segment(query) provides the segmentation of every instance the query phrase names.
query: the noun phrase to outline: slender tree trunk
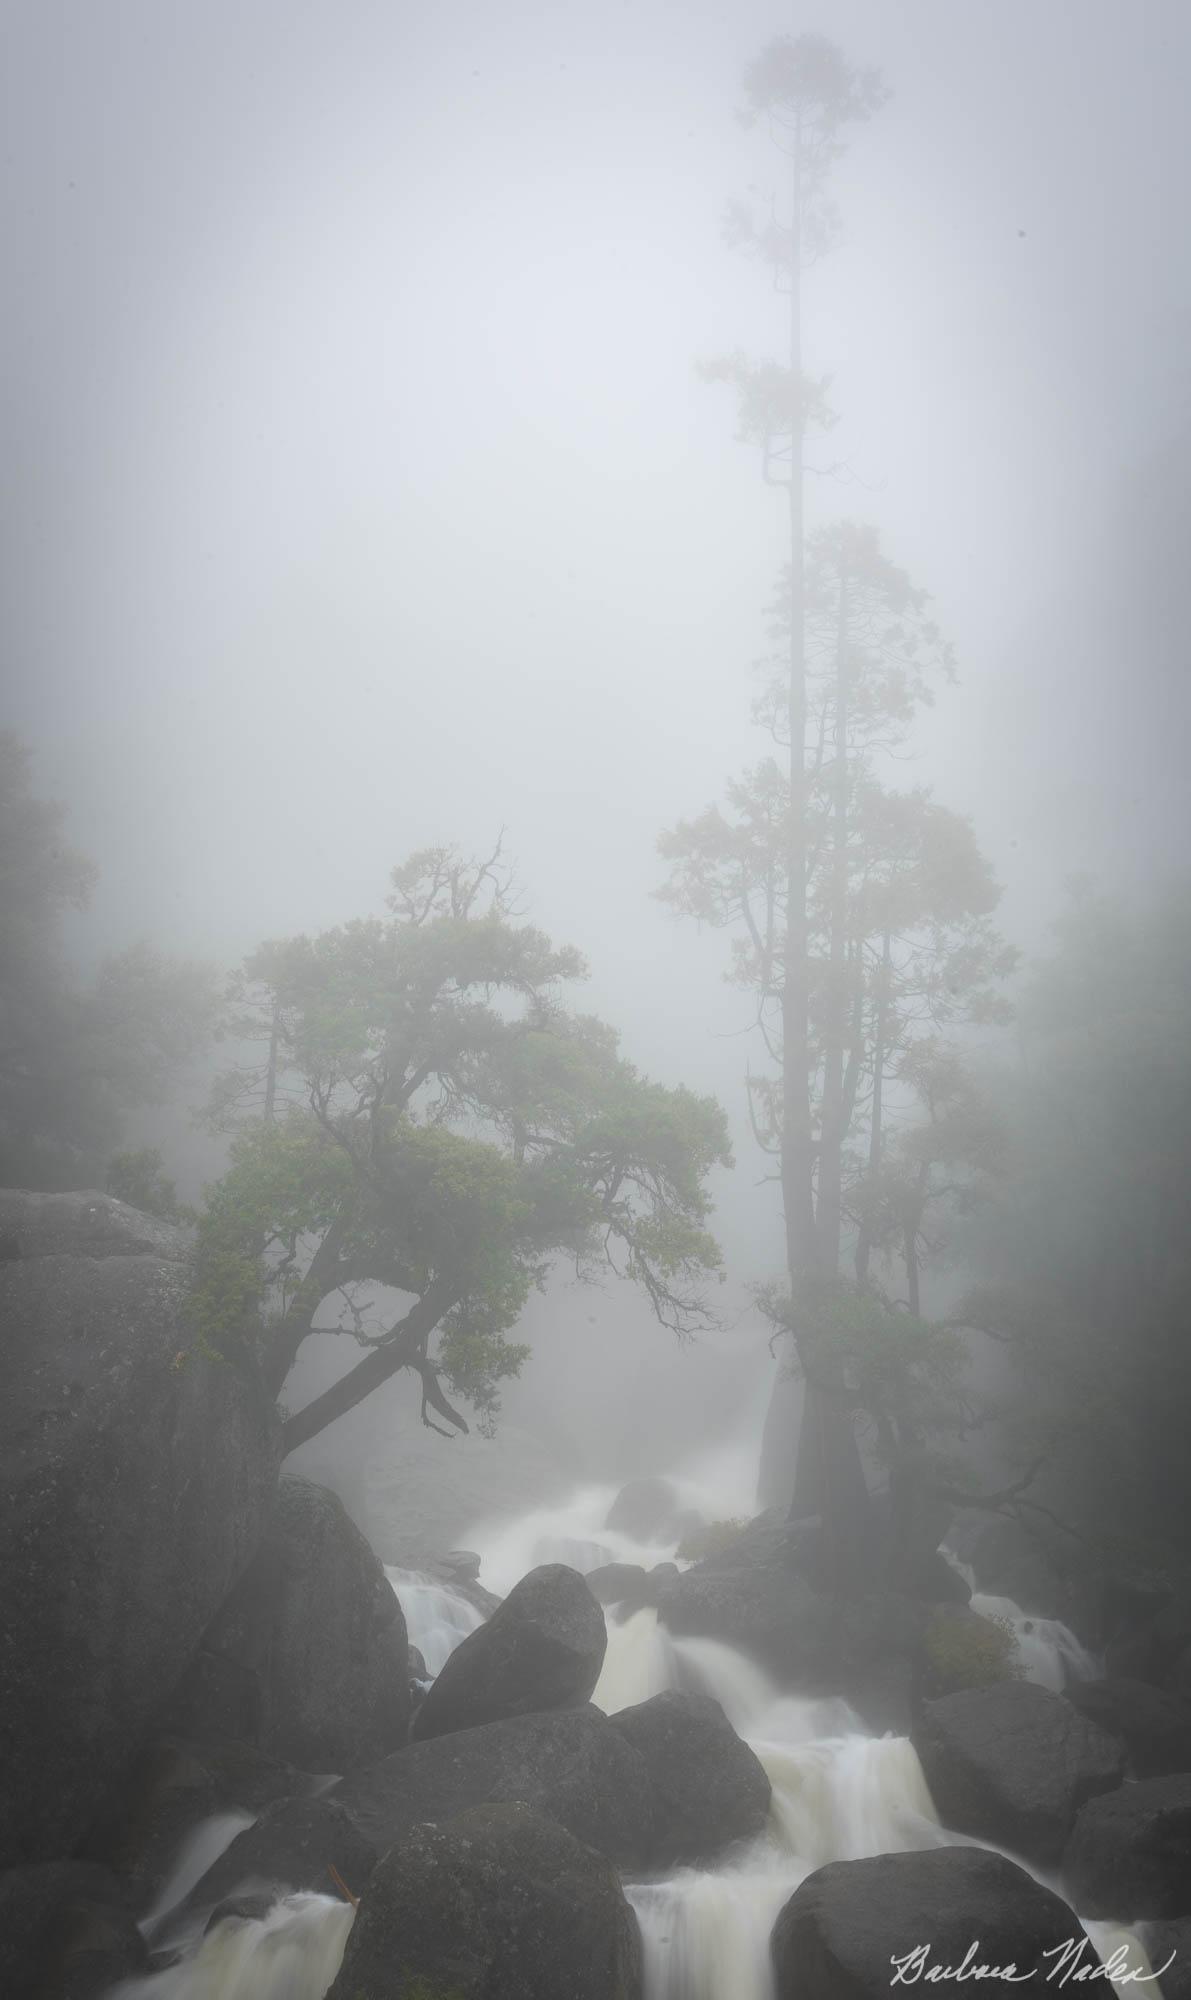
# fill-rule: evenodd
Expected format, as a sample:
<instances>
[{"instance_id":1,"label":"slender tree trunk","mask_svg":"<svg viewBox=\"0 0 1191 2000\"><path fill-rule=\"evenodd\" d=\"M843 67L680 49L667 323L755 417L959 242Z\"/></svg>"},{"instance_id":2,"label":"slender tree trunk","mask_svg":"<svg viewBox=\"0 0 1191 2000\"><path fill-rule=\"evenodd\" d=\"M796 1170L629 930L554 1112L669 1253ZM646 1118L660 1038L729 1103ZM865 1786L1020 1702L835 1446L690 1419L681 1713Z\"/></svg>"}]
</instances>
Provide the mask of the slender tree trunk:
<instances>
[{"instance_id":1,"label":"slender tree trunk","mask_svg":"<svg viewBox=\"0 0 1191 2000\"><path fill-rule=\"evenodd\" d=\"M786 863L786 940L782 993L782 1109L781 1170L787 1257L796 1340L806 1384L795 1464L791 1518L819 1517L829 1573L841 1589L863 1574L870 1557L870 1516L867 1489L847 1400L842 1362L822 1338L828 1297L838 1269L825 1263L814 1214L816 1149L811 1121L809 1007L810 964L807 889L806 681L803 458L805 427L802 392L801 267L802 164L800 127L795 127L793 147L791 277L789 316L789 363L795 408L789 486L790 615L787 716L789 736L789 815Z\"/></svg>"},{"instance_id":2,"label":"slender tree trunk","mask_svg":"<svg viewBox=\"0 0 1191 2000\"><path fill-rule=\"evenodd\" d=\"M277 1073L279 1014L278 1004L275 998L272 1006L265 1086L265 1092L263 1112L264 1122L271 1125L275 1120L275 1104Z\"/></svg>"},{"instance_id":3,"label":"slender tree trunk","mask_svg":"<svg viewBox=\"0 0 1191 2000\"><path fill-rule=\"evenodd\" d=\"M867 1181L867 1199L861 1218L855 1254L856 1277L862 1284L867 1283L873 1236L873 1219L871 1211L881 1164L883 1140L883 1096L891 959L891 937L885 932L879 981L873 1064L873 1089Z\"/></svg>"},{"instance_id":4,"label":"slender tree trunk","mask_svg":"<svg viewBox=\"0 0 1191 2000\"><path fill-rule=\"evenodd\" d=\"M848 595L846 575L841 572L838 599L834 703L835 707L829 962L818 1184L818 1230L822 1268L829 1274L838 1271L842 1228L842 1160L846 1126L844 1081L845 1053L848 1036L847 974L847 857L849 796L847 674Z\"/></svg>"},{"instance_id":5,"label":"slender tree trunk","mask_svg":"<svg viewBox=\"0 0 1191 2000\"><path fill-rule=\"evenodd\" d=\"M794 128L789 323L789 362L794 409L788 494L789 512L790 615L787 701L789 809L786 863L786 937L782 992L782 1108L781 1173L789 1276L794 1290L819 1273L814 1206L815 1153L811 1122L809 1071L809 980L807 902L807 795L805 761L806 711L803 460L805 425L802 395L801 256L802 171L800 126Z\"/></svg>"}]
</instances>

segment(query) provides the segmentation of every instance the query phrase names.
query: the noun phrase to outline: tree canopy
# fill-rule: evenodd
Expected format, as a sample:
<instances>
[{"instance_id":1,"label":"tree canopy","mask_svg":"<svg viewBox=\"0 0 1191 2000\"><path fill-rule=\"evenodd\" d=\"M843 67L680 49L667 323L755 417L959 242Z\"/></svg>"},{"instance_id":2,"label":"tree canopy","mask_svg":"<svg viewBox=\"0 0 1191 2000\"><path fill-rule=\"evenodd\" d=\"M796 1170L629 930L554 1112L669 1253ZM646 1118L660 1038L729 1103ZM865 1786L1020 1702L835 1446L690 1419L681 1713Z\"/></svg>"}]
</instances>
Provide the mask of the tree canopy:
<instances>
[{"instance_id":1,"label":"tree canopy","mask_svg":"<svg viewBox=\"0 0 1191 2000\"><path fill-rule=\"evenodd\" d=\"M421 1377L423 1419L466 1430L455 1396L492 1422L501 1380L519 1371L527 1350L510 1336L530 1294L562 1256L585 1278L612 1272L643 1287L660 1322L681 1337L712 1321L703 1284L720 1270L706 1181L713 1166L731 1163L725 1120L715 1100L649 1082L620 1054L613 1029L563 1005L563 989L584 975L583 959L524 921L501 852L469 861L450 849L422 850L393 872L387 915L260 946L233 985L232 1029L260 1039L216 1084L212 1116L234 1130L231 1169L210 1194L200 1229L200 1278L195 1301L201 1331L217 1345L259 1340L268 1384L279 1393L302 1343L331 1303L339 1330L366 1351L343 1378L286 1422L286 1449L306 1441L403 1367Z\"/></svg>"}]
</instances>

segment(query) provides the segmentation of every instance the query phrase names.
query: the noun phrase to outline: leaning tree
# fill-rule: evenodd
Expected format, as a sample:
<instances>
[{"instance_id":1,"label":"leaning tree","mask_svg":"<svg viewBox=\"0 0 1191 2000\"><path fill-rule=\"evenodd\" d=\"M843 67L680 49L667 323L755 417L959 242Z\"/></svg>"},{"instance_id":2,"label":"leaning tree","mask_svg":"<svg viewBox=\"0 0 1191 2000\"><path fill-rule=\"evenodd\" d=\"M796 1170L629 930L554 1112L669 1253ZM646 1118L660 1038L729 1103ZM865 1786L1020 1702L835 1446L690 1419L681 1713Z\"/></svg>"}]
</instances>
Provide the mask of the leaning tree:
<instances>
[{"instance_id":1,"label":"leaning tree","mask_svg":"<svg viewBox=\"0 0 1191 2000\"><path fill-rule=\"evenodd\" d=\"M621 1056L611 1027L564 1007L563 988L583 975L583 960L522 919L500 852L474 863L447 849L423 850L393 872L388 916L260 946L234 985L231 1025L242 1053L217 1082L212 1115L234 1131L230 1170L210 1192L200 1226L194 1317L198 1339L224 1354L253 1351L272 1393L280 1395L303 1343L314 1328L335 1330L362 1350L353 1367L284 1423L286 1452L309 1440L403 1368L420 1378L424 1422L467 1431L456 1397L491 1425L501 1380L517 1373L528 1350L510 1336L531 1292L563 1257L585 1278L613 1272L642 1286L660 1322L682 1337L713 1320L702 1288L721 1263L709 1224L708 1172L730 1162L724 1115L714 1100L649 1082Z\"/></svg>"}]
</instances>

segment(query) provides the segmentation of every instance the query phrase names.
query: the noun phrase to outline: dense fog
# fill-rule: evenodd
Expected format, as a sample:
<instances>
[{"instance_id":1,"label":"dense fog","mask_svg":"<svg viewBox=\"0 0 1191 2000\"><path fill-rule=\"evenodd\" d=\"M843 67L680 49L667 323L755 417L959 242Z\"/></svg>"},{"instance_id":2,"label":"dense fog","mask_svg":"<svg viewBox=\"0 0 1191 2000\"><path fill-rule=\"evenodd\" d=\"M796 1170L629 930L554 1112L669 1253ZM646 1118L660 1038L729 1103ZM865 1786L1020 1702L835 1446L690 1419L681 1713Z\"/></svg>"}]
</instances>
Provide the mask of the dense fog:
<instances>
[{"instance_id":1,"label":"dense fog","mask_svg":"<svg viewBox=\"0 0 1191 2000\"><path fill-rule=\"evenodd\" d=\"M333 1493L386 1566L418 1659L412 1708L489 1723L437 1678L542 1569L787 1573L851 1616L878 1588L935 1607L961 1570L983 1629L960 1660L919 1632L896 1697L858 1639L811 1667L750 1613L607 1595L609 1654L577 1698L613 1713L666 1691L710 1693L760 1755L787 1850L809 1865L988 1841L1052 1882L1063 1841L971 1819L920 1733L922 1699L1005 1679L1061 1690L1130 1676L1177 1702L1188 1755L1122 1765L1138 1781L1191 1767L1191 1485L1187 1477L1191 977L1184 548L1191 512L1191 243L1185 223L1191 16L1178 0L835 1L816 15L764 5L401 4L401 0L11 0L0 12L4 692L0 724L0 1261L142 1257L162 1261L172 1370L205 1414L137 1417L238 1501L237 1527L211 1528L204 1618L167 1668L174 1735L241 1737L309 1772L363 1768L398 1740L372 1716L363 1737L211 1719L230 1637L284 1470ZM747 1850L748 1920L715 1874L695 1917L663 1866L704 1864L712 1849L602 1847L628 1884L647 2000L768 2000L768 1942L790 1869ZM137 1408L129 1307L109 1345L43 1296L7 1307L36 1361L4 1457L33 1480L67 1410ZM99 1795L12 1853L41 1863L133 1853ZM280 1941L322 1968L270 2000L322 2000L348 1935L303 1907ZM1062 1879L1088 1924L1190 1916L1096 1898L1086 1856ZM266 1994L249 1931L203 1995ZM203 1795L247 1829L266 1804L237 1782ZM234 1831L177 1862L178 1909ZM138 1858L149 1945L174 1903ZM144 2000L200 1993L149 1961ZM812 1762L841 1826L837 1839L806 1803ZM1129 1624L1143 1614L1168 1622L1148 1653ZM374 1987L360 1924L345 1963ZM144 1754L143 1716L108 1761ZM44 1361L49 1320L78 1354Z\"/></svg>"}]
</instances>

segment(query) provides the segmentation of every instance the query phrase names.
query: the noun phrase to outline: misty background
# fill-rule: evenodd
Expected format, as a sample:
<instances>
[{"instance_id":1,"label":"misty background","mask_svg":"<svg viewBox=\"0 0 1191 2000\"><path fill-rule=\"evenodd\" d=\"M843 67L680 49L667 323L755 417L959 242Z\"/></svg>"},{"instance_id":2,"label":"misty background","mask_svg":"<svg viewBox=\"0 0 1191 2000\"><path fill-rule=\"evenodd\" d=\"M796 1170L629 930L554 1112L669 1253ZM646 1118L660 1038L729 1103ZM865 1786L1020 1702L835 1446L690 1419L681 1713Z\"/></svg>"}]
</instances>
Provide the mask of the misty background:
<instances>
[{"instance_id":1,"label":"misty background","mask_svg":"<svg viewBox=\"0 0 1191 2000\"><path fill-rule=\"evenodd\" d=\"M1 321L6 719L33 747L37 793L70 801L69 837L102 871L91 908L70 931L80 965L140 938L231 966L258 941L380 910L392 862L429 842L483 850L504 826L534 921L591 960L583 1004L621 1027L625 1054L658 1080L717 1093L734 1123L738 1167L717 1186L727 1329L685 1360L629 1292L560 1291L530 1307L534 1360L505 1396L508 1416L580 1459L603 1423L628 1471L664 1433L676 1449L758 1422L773 1365L746 1286L782 1264L777 1190L764 1188L742 1109L749 1000L723 983L724 947L657 904L659 829L704 805L763 745L748 716L783 533L782 507L734 436L729 397L697 380L700 356L781 346L781 310L763 271L727 254L719 235L725 199L773 177L766 140L734 123L740 68L768 36L819 28L886 74L894 96L837 169L844 243L807 281L806 365L831 374L841 425L812 455L811 519L849 511L878 522L888 554L931 591L961 674L917 732L905 776L970 816L1006 890L998 922L1014 943L1037 949L1076 871L1137 897L1185 856L1188 689L1182 656L1191 286L1184 111L1191 19L1180 4L838 4L819 12L768 5L501 6L45 4L0 10L6 311ZM152 1127L189 1199L220 1166L221 1149L178 1116Z\"/></svg>"}]
</instances>

